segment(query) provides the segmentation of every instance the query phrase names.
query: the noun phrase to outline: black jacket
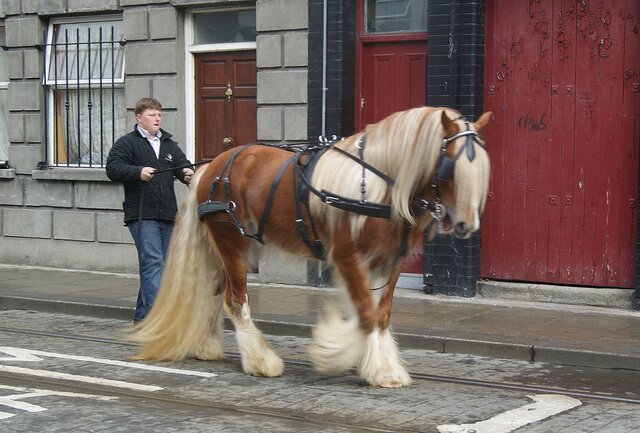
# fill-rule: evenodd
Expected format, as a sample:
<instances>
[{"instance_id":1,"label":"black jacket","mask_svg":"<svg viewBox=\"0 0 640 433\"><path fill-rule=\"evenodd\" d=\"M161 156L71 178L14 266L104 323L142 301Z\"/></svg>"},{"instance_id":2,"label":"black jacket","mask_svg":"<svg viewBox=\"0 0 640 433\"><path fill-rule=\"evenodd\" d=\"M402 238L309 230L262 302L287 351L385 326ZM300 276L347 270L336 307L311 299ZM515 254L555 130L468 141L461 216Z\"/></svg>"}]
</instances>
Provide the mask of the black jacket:
<instances>
[{"instance_id":1,"label":"black jacket","mask_svg":"<svg viewBox=\"0 0 640 433\"><path fill-rule=\"evenodd\" d=\"M152 219L174 221L177 211L177 203L174 190L174 177L184 183L183 168L156 174L150 182L141 182L140 174L143 167L153 167L159 170L191 164L175 141L171 139L172 135L161 129L160 148L158 159L151 145L134 126L134 131L123 136L116 141L109 153L106 166L106 174L112 181L124 183L125 200L123 204L125 225L131 221L139 219Z\"/></svg>"}]
</instances>

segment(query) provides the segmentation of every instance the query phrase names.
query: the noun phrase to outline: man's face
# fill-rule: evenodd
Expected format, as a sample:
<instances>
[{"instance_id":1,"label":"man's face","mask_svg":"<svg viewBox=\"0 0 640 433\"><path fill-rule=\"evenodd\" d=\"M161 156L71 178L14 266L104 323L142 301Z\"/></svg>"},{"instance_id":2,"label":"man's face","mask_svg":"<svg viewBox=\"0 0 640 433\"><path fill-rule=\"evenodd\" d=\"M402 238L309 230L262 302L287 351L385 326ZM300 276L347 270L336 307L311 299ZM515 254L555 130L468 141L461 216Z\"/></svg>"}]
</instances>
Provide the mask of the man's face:
<instances>
[{"instance_id":1,"label":"man's face","mask_svg":"<svg viewBox=\"0 0 640 433\"><path fill-rule=\"evenodd\" d=\"M139 114L136 115L136 120L141 127L146 130L152 135L155 135L159 131L161 123L162 118L162 114L160 110L152 109L148 109Z\"/></svg>"}]
</instances>

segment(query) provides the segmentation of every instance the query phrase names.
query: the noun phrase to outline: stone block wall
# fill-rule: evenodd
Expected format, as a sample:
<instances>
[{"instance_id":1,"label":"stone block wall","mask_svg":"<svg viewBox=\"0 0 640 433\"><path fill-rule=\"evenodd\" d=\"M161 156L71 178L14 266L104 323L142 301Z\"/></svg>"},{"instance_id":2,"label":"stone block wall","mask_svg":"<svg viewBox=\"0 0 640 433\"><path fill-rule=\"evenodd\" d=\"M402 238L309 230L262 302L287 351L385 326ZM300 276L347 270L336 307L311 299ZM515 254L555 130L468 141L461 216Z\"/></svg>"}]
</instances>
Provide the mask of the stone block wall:
<instances>
[{"instance_id":1,"label":"stone block wall","mask_svg":"<svg viewBox=\"0 0 640 433\"><path fill-rule=\"evenodd\" d=\"M5 25L9 64L9 161L12 169L0 170L0 263L132 273L137 273L137 256L128 230L123 224L122 202L124 197L122 187L109 181L102 169L36 168L39 162L46 160L45 126L45 91L42 85L45 33L50 18L71 15L89 15L101 13L122 14L127 44L125 48L125 102L133 125L133 106L140 97L153 96L163 103L165 128L173 133L179 143L184 143L184 96L180 90L184 88L184 40L178 29L183 29L182 14L167 1L69 0L0 0L0 18ZM176 182L178 197L182 196L187 189L181 184Z\"/></svg>"},{"instance_id":2,"label":"stone block wall","mask_svg":"<svg viewBox=\"0 0 640 433\"><path fill-rule=\"evenodd\" d=\"M307 93L308 71L308 2L304 0L260 0L256 1L257 55L256 61L258 70L257 83L257 132L258 140L271 141L307 141L308 97Z\"/></svg>"}]
</instances>

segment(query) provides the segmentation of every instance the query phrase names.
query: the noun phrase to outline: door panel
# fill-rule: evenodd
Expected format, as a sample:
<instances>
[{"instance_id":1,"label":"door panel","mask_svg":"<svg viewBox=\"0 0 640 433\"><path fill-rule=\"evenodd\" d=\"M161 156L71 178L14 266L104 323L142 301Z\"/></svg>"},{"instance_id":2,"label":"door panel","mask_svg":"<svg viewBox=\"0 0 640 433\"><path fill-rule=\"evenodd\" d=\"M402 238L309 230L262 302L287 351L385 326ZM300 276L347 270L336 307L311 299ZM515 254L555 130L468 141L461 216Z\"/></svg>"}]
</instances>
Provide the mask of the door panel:
<instances>
[{"instance_id":1,"label":"door panel","mask_svg":"<svg viewBox=\"0 0 640 433\"><path fill-rule=\"evenodd\" d=\"M492 163L492 176L489 199L483 220L482 253L482 276L487 278L589 286L634 287L636 205L638 186L638 159L640 143L640 97L637 73L640 69L640 37L635 30L639 24L640 3L636 1L579 2L558 0L539 2L512 2L504 0L489 0L486 11L485 108L494 112L494 121L488 129L486 139Z\"/></svg>"},{"instance_id":2,"label":"door panel","mask_svg":"<svg viewBox=\"0 0 640 433\"><path fill-rule=\"evenodd\" d=\"M255 52L242 52L232 52L197 54L195 59L196 67L196 155L198 160L214 157L228 148L225 144L225 137L233 140L232 147L256 141L256 75Z\"/></svg>"}]
</instances>

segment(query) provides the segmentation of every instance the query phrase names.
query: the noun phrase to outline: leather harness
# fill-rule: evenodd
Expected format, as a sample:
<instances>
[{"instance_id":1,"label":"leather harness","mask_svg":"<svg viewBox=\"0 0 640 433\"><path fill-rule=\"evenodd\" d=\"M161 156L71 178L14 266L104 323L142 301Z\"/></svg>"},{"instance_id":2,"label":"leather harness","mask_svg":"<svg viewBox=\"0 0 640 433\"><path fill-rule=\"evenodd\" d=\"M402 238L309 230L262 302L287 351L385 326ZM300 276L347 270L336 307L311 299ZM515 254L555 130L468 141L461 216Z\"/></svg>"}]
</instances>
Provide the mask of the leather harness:
<instances>
[{"instance_id":1,"label":"leather harness","mask_svg":"<svg viewBox=\"0 0 640 433\"><path fill-rule=\"evenodd\" d=\"M293 178L296 225L301 238L316 258L325 260L325 252L309 210L309 194L313 193L325 203L342 210L379 218L391 218L391 205L384 203L367 202L366 197L366 185L365 176L367 169L379 177L390 186L394 186L394 180L366 162L364 158L366 134L357 142L358 156L353 155L334 145L338 140L330 142L324 139L317 143L303 143L304 147L284 144L276 145L261 143L252 143L241 146L228 158L219 175L212 181L207 200L198 206L198 215L201 221L206 215L219 212L226 212L238 231L243 235L264 244L263 235L273 204L275 192L287 167L293 164ZM252 145L260 145L276 147L292 152L292 156L283 163L272 182L256 233L250 233L246 231L236 214L236 205L231 194L230 181L232 167L238 155ZM467 129L443 139L436 172L431 184L437 193L433 203L421 198L414 201L411 206L415 215L428 210L435 221L440 221L446 217L445 207L440 203L439 182L453 180L455 163L465 149L469 161L475 159L474 143L483 144L476 132L470 129L469 122L461 116L457 120L463 119ZM320 157L329 150L334 150L362 165L361 192L361 200L349 198L324 190L317 190L311 183L312 174ZM447 145L461 137L467 137L465 143L454 157L446 156ZM408 251L408 234L412 226L408 223L401 240L398 259L404 257ZM211 199L221 180L228 201L216 201ZM305 220L305 215L312 233L310 237Z\"/></svg>"}]
</instances>

